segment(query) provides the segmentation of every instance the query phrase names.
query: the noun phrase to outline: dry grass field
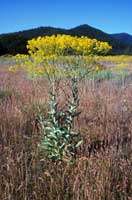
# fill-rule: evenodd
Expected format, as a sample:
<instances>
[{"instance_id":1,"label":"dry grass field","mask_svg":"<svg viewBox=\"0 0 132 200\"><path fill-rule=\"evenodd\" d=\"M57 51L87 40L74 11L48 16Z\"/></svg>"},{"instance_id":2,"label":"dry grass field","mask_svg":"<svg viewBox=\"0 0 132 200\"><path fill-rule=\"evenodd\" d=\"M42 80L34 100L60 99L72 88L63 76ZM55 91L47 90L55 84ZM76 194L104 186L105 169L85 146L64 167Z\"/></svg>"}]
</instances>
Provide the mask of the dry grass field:
<instances>
[{"instance_id":1,"label":"dry grass field","mask_svg":"<svg viewBox=\"0 0 132 200\"><path fill-rule=\"evenodd\" d=\"M89 200L132 200L132 86L131 81L127 82L118 82L112 79L105 79L101 82L91 81L87 79L81 81L79 85L79 93L81 114L74 122L74 129L80 131L83 144L77 150L77 158L73 163L59 162L55 162L45 159L45 153L39 150L38 145L41 139L40 126L38 119L38 112L36 108L36 103L39 102L41 112L45 117L47 114L47 105L48 99L47 80L31 80L26 77L24 73L19 71L14 73L8 70L8 64L1 62L0 65L0 200ZM65 95L60 96L61 106L65 100Z\"/></svg>"}]
</instances>

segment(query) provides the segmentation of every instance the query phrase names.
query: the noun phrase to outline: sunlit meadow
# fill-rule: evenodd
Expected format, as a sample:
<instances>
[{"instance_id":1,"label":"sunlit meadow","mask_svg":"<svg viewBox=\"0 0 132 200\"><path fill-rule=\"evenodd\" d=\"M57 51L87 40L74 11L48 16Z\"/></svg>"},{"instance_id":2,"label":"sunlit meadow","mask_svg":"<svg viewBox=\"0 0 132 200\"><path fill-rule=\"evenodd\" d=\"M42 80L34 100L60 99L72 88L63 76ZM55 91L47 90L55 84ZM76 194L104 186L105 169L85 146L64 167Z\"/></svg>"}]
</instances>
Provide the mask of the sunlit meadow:
<instances>
[{"instance_id":1,"label":"sunlit meadow","mask_svg":"<svg viewBox=\"0 0 132 200\"><path fill-rule=\"evenodd\" d=\"M0 199L3 200L95 200L128 200L132 199L132 56L107 56L108 51L112 48L109 44L89 39L85 37L80 38L62 35L47 37L30 40L27 47L29 51L29 55L17 55L14 57L1 57L0 60L0 165ZM56 80L55 91L56 101L58 106L56 112L64 111L66 102L69 104L72 95L70 82L74 77L78 81L77 84L79 103L78 108L79 115L72 120L72 131L80 133L74 141L84 141L75 149L74 156L62 154L53 160L45 150L39 149L44 140L42 132L42 123L40 123L40 116L48 120L50 116L49 110L50 92L53 88L52 81ZM68 153L65 145L63 153ZM65 119L61 118L62 125Z\"/></svg>"}]
</instances>

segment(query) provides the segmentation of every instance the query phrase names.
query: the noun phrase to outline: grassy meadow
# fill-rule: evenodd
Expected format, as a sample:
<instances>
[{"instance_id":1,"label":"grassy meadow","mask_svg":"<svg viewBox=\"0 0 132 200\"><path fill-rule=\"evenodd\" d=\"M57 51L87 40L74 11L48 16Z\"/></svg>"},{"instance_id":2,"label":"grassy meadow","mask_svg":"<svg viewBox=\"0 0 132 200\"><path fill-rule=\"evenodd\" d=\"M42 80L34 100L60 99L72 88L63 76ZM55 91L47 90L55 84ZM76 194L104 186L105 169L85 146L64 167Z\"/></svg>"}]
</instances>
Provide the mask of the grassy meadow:
<instances>
[{"instance_id":1,"label":"grassy meadow","mask_svg":"<svg viewBox=\"0 0 132 200\"><path fill-rule=\"evenodd\" d=\"M79 107L81 114L73 121L73 129L80 132L80 138L84 141L76 151L77 156L73 163L63 162L55 162L45 157L45 153L38 148L42 137L40 129L39 114L47 118L48 104L48 82L46 78L40 78L34 79L28 76L21 70L13 72L9 70L9 66L14 64L11 57L1 57L0 60L0 200L132 200L132 56L123 56L95 56L94 61L89 60L88 65L92 68L93 65L102 70L94 72L85 73L85 69L78 65L78 76L86 74L84 78L79 81L78 89L80 98ZM65 77L60 82L60 88L58 92L60 110L63 106L66 98L69 94L69 88L67 87ZM66 63L58 60L56 65L60 66ZM39 112L36 106L39 104Z\"/></svg>"}]
</instances>

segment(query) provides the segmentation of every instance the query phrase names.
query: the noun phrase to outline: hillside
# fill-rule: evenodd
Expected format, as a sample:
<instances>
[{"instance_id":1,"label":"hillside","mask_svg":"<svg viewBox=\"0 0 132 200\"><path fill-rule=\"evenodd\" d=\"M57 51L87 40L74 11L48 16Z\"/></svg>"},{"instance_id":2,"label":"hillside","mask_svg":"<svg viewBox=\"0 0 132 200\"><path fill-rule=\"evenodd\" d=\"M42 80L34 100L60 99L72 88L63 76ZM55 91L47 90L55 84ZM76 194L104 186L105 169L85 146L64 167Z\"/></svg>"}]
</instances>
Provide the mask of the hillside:
<instances>
[{"instance_id":1,"label":"hillside","mask_svg":"<svg viewBox=\"0 0 132 200\"><path fill-rule=\"evenodd\" d=\"M132 53L131 49L132 45L124 42L120 39L117 36L117 35L108 34L100 30L90 26L86 24L69 29L65 29L52 27L42 27L26 30L13 33L5 34L1 34L0 37L0 55L5 54L13 54L13 55L17 53L27 53L26 48L26 46L27 40L38 37L39 36L53 35L53 34L57 35L58 34L68 34L74 36L86 36L90 38L96 38L97 40L104 41L108 42L113 48L111 52L109 53L112 54L116 55L119 54L126 54L124 53L130 54Z\"/></svg>"},{"instance_id":2,"label":"hillside","mask_svg":"<svg viewBox=\"0 0 132 200\"><path fill-rule=\"evenodd\" d=\"M127 33L118 33L116 34L111 34L111 36L120 41L126 44L132 44L132 35L131 35Z\"/></svg>"}]
</instances>

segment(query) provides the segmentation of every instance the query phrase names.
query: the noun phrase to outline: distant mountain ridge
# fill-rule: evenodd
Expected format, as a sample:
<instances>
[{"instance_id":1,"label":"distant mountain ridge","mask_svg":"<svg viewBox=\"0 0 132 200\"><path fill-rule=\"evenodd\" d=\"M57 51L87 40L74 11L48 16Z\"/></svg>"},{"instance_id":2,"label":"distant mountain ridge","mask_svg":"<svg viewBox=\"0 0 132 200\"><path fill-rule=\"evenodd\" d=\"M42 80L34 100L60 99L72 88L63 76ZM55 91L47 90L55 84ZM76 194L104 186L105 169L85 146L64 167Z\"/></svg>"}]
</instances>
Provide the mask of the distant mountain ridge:
<instances>
[{"instance_id":1,"label":"distant mountain ridge","mask_svg":"<svg viewBox=\"0 0 132 200\"><path fill-rule=\"evenodd\" d=\"M119 40L124 43L127 44L132 44L132 35L131 35L127 33L118 33L116 34L111 34L111 36L118 40Z\"/></svg>"},{"instance_id":2,"label":"distant mountain ridge","mask_svg":"<svg viewBox=\"0 0 132 200\"><path fill-rule=\"evenodd\" d=\"M3 34L0 35L0 54L8 53L12 54L21 53L26 53L26 44L27 40L34 38L36 38L39 36L44 36L48 35L49 36L55 34L55 35L60 34L66 34L79 37L82 36L86 36L90 38L94 38L101 41L105 41L109 43L113 48L110 54L115 54L113 55L126 53L128 54L132 54L132 37L131 35L122 33L118 34L110 34L103 32L103 31L93 27L86 24L84 24L73 28L67 29L52 27L40 27L32 29L16 32L15 33ZM4 48L3 52L1 51L2 47Z\"/></svg>"}]
</instances>

